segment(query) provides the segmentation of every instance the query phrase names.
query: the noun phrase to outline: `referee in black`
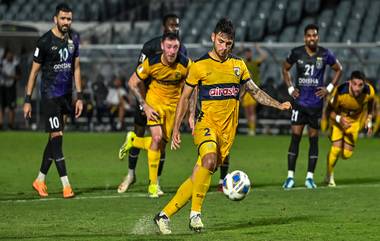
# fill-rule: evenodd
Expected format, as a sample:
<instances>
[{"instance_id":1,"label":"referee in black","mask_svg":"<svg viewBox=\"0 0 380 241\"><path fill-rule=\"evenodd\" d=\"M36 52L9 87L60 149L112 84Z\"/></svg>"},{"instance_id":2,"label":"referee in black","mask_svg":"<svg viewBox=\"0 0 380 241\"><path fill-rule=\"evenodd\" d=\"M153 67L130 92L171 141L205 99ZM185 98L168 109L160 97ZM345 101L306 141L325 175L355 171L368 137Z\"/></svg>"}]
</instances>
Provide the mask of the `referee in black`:
<instances>
[{"instance_id":1,"label":"referee in black","mask_svg":"<svg viewBox=\"0 0 380 241\"><path fill-rule=\"evenodd\" d=\"M45 125L45 130L50 134L43 155L42 162L38 176L33 183L33 187L39 194L42 198L48 196L47 188L45 182L45 178L54 159L63 187L63 198L69 198L74 197L74 193L69 182L67 174L65 160L62 149L64 122L67 116L72 110L73 76L75 80L75 86L77 93L77 99L75 103L75 117L78 118L81 114L83 108L80 71L79 52L79 35L70 29L73 16L72 10L67 4L63 3L57 5L54 17L55 26L47 32L38 40L26 89L25 103L23 109L25 118L31 118L32 109L31 104L31 97L38 72L42 69L42 78L41 91Z\"/></svg>"}]
</instances>

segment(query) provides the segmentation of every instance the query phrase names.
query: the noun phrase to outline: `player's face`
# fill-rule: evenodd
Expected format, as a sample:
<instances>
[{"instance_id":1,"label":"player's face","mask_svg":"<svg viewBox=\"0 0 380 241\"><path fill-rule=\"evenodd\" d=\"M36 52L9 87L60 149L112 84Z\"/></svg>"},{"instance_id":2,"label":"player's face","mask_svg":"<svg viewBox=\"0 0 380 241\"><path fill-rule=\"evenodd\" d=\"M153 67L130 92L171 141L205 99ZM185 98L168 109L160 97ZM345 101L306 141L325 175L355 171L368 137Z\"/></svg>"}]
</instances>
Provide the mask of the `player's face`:
<instances>
[{"instance_id":1,"label":"player's face","mask_svg":"<svg viewBox=\"0 0 380 241\"><path fill-rule=\"evenodd\" d=\"M221 59L225 59L227 58L229 53L231 52L233 44L233 39L228 34L222 33L221 32L217 34L214 33L213 32L211 37L213 42L213 47L215 52L218 56Z\"/></svg>"},{"instance_id":2,"label":"player's face","mask_svg":"<svg viewBox=\"0 0 380 241\"><path fill-rule=\"evenodd\" d=\"M362 93L364 86L364 80L354 78L350 80L350 85L351 93L356 97L357 97Z\"/></svg>"},{"instance_id":3,"label":"player's face","mask_svg":"<svg viewBox=\"0 0 380 241\"><path fill-rule=\"evenodd\" d=\"M161 46L163 53L163 55L167 62L170 64L174 63L177 57L180 45L180 43L176 38L175 40L165 39L162 43L161 41Z\"/></svg>"},{"instance_id":4,"label":"player's face","mask_svg":"<svg viewBox=\"0 0 380 241\"><path fill-rule=\"evenodd\" d=\"M57 16L54 17L54 20L56 25L58 29L61 33L67 33L69 30L71 26L72 20L72 12L66 12L60 11Z\"/></svg>"},{"instance_id":5,"label":"player's face","mask_svg":"<svg viewBox=\"0 0 380 241\"><path fill-rule=\"evenodd\" d=\"M164 28L165 33L170 32L174 33L178 33L179 31L179 19L177 18L169 18L166 22Z\"/></svg>"},{"instance_id":6,"label":"player's face","mask_svg":"<svg viewBox=\"0 0 380 241\"><path fill-rule=\"evenodd\" d=\"M319 40L319 36L317 30L315 29L309 29L304 36L304 41L306 46L312 49L315 49L317 46Z\"/></svg>"}]
</instances>

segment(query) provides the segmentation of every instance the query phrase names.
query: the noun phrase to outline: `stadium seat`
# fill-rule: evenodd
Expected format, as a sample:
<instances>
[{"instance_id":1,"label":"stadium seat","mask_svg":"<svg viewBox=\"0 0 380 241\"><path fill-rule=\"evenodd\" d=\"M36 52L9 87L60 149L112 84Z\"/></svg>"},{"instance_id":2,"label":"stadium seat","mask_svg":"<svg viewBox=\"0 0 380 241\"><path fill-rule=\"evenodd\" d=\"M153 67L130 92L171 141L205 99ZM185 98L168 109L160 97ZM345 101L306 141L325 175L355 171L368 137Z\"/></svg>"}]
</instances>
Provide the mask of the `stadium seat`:
<instances>
[{"instance_id":1,"label":"stadium seat","mask_svg":"<svg viewBox=\"0 0 380 241\"><path fill-rule=\"evenodd\" d=\"M295 41L295 39L296 27L292 26L287 26L282 32L280 35L279 40L281 42L291 42Z\"/></svg>"},{"instance_id":2,"label":"stadium seat","mask_svg":"<svg viewBox=\"0 0 380 241\"><path fill-rule=\"evenodd\" d=\"M280 32L280 31L282 27L284 16L284 10L275 10L271 15L271 16L272 17L268 18L267 25L267 29L269 34L274 34Z\"/></svg>"},{"instance_id":3,"label":"stadium seat","mask_svg":"<svg viewBox=\"0 0 380 241\"><path fill-rule=\"evenodd\" d=\"M320 8L321 2L320 0L305 0L304 5L304 9L306 13L310 15L314 14L318 12Z\"/></svg>"},{"instance_id":4,"label":"stadium seat","mask_svg":"<svg viewBox=\"0 0 380 241\"><path fill-rule=\"evenodd\" d=\"M261 19L256 19L258 20L253 21L249 27L248 34L248 40L251 41L257 41L261 40L264 35L265 20Z\"/></svg>"},{"instance_id":5,"label":"stadium seat","mask_svg":"<svg viewBox=\"0 0 380 241\"><path fill-rule=\"evenodd\" d=\"M289 24L294 24L298 22L301 18L302 12L302 4L303 4L302 0L293 0L288 4L290 4L286 11L286 23Z\"/></svg>"}]
</instances>

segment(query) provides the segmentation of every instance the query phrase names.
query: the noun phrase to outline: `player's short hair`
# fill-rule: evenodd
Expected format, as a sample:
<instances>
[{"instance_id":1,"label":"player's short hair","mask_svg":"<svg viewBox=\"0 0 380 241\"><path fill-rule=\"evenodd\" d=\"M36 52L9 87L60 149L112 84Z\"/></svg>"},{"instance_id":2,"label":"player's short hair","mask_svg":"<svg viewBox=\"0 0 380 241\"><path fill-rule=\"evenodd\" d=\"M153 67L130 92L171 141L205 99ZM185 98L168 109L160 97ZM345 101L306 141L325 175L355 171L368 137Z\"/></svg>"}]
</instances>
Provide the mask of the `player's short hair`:
<instances>
[{"instance_id":1,"label":"player's short hair","mask_svg":"<svg viewBox=\"0 0 380 241\"><path fill-rule=\"evenodd\" d=\"M233 40L235 37L235 29L233 25L232 21L226 18L221 18L217 23L214 29L214 34L223 33L224 33L232 37Z\"/></svg>"},{"instance_id":2,"label":"player's short hair","mask_svg":"<svg viewBox=\"0 0 380 241\"><path fill-rule=\"evenodd\" d=\"M169 32L165 33L162 36L161 40L162 42L166 40L166 39L171 40L176 40L180 41L180 39L177 33Z\"/></svg>"},{"instance_id":3,"label":"player's short hair","mask_svg":"<svg viewBox=\"0 0 380 241\"><path fill-rule=\"evenodd\" d=\"M318 33L319 33L319 29L318 25L314 24L307 24L309 25L305 26L304 31L304 35L306 35L307 31L310 30L316 30L317 32Z\"/></svg>"},{"instance_id":4,"label":"player's short hair","mask_svg":"<svg viewBox=\"0 0 380 241\"><path fill-rule=\"evenodd\" d=\"M167 14L163 17L162 21L162 25L165 26L168 20L173 18L178 19L180 18L175 14L173 13L169 13L171 14Z\"/></svg>"},{"instance_id":5,"label":"player's short hair","mask_svg":"<svg viewBox=\"0 0 380 241\"><path fill-rule=\"evenodd\" d=\"M59 16L58 15L60 11L67 12L72 12L72 8L69 8L71 7L67 4L65 3L61 3L57 5L56 8L55 12L55 16Z\"/></svg>"},{"instance_id":6,"label":"player's short hair","mask_svg":"<svg viewBox=\"0 0 380 241\"><path fill-rule=\"evenodd\" d=\"M366 80L366 76L365 75L362 71L356 70L352 72L350 77L351 81L353 79L360 79L364 81Z\"/></svg>"}]
</instances>

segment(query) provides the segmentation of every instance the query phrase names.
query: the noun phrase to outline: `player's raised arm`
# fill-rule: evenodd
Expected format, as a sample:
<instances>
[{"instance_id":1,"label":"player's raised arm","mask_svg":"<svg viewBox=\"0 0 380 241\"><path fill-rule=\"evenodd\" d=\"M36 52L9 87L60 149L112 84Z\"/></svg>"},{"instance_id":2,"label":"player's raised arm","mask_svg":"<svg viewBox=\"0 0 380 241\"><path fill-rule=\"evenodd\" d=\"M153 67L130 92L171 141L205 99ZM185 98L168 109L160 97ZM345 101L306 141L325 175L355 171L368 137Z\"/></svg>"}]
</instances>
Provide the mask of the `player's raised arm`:
<instances>
[{"instance_id":1,"label":"player's raised arm","mask_svg":"<svg viewBox=\"0 0 380 241\"><path fill-rule=\"evenodd\" d=\"M259 103L264 105L273 107L282 110L286 110L291 109L291 106L290 102L287 102L281 103L271 97L257 86L253 81L254 80L250 79L245 83L245 90L252 95L252 97L256 99Z\"/></svg>"},{"instance_id":2,"label":"player's raised arm","mask_svg":"<svg viewBox=\"0 0 380 241\"><path fill-rule=\"evenodd\" d=\"M24 113L24 118L31 118L32 107L31 104L31 98L35 84L36 80L36 78L41 67L41 64L34 61L33 61L27 84L26 89L25 101L23 109Z\"/></svg>"},{"instance_id":3,"label":"player's raised arm","mask_svg":"<svg viewBox=\"0 0 380 241\"><path fill-rule=\"evenodd\" d=\"M195 86L191 86L187 84L185 84L179 102L177 106L175 117L175 121L173 130L171 148L175 150L179 148L181 142L179 129L183 119L188 110L190 99L192 95Z\"/></svg>"}]
</instances>

